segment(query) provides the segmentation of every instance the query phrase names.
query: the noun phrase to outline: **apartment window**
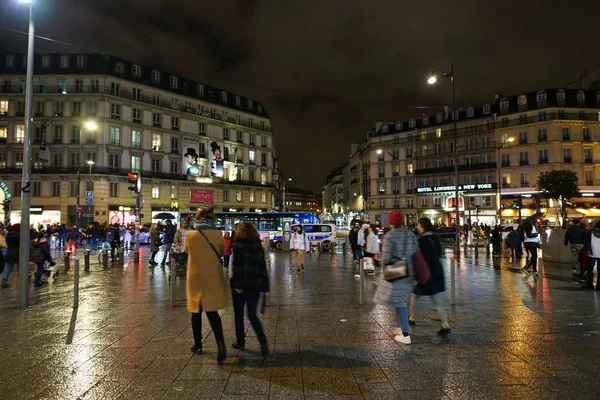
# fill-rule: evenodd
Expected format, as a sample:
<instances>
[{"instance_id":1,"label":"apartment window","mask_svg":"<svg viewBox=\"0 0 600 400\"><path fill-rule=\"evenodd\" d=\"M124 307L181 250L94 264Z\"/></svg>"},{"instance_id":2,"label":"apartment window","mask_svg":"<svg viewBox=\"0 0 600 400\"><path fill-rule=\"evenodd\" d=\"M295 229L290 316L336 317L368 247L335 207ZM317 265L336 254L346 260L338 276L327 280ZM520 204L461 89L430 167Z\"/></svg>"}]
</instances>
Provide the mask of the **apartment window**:
<instances>
[{"instance_id":1,"label":"apartment window","mask_svg":"<svg viewBox=\"0 0 600 400\"><path fill-rule=\"evenodd\" d=\"M426 198L421 198L420 201L420 205L423 209L424 208L428 207L428 199Z\"/></svg>"},{"instance_id":2,"label":"apartment window","mask_svg":"<svg viewBox=\"0 0 600 400\"><path fill-rule=\"evenodd\" d=\"M260 179L260 183L263 185L267 183L267 173L265 172L261 172Z\"/></svg>"},{"instance_id":3,"label":"apartment window","mask_svg":"<svg viewBox=\"0 0 600 400\"><path fill-rule=\"evenodd\" d=\"M120 159L120 155L116 154L109 154L109 168L114 169L119 169L121 166Z\"/></svg>"},{"instance_id":4,"label":"apartment window","mask_svg":"<svg viewBox=\"0 0 600 400\"><path fill-rule=\"evenodd\" d=\"M221 94L221 100L223 103L227 103L227 98L228 100L227 93L227 92L222 91Z\"/></svg>"},{"instance_id":5,"label":"apartment window","mask_svg":"<svg viewBox=\"0 0 600 400\"><path fill-rule=\"evenodd\" d=\"M120 105L116 104L111 104L111 118L116 119L120 119Z\"/></svg>"},{"instance_id":6,"label":"apartment window","mask_svg":"<svg viewBox=\"0 0 600 400\"><path fill-rule=\"evenodd\" d=\"M6 143L7 137L7 127L0 127L0 143Z\"/></svg>"},{"instance_id":7,"label":"apartment window","mask_svg":"<svg viewBox=\"0 0 600 400\"><path fill-rule=\"evenodd\" d=\"M99 89L99 80L91 80L90 83L90 89L92 93L98 93Z\"/></svg>"},{"instance_id":8,"label":"apartment window","mask_svg":"<svg viewBox=\"0 0 600 400\"><path fill-rule=\"evenodd\" d=\"M70 166L72 167L76 167L80 165L80 153L78 152L71 152L70 155Z\"/></svg>"},{"instance_id":9,"label":"apartment window","mask_svg":"<svg viewBox=\"0 0 600 400\"><path fill-rule=\"evenodd\" d=\"M385 177L384 166L380 166L378 167L379 171L379 178L381 178Z\"/></svg>"},{"instance_id":10,"label":"apartment window","mask_svg":"<svg viewBox=\"0 0 600 400\"><path fill-rule=\"evenodd\" d=\"M52 196L56 198L56 197L60 197L60 182L52 182Z\"/></svg>"},{"instance_id":11,"label":"apartment window","mask_svg":"<svg viewBox=\"0 0 600 400\"><path fill-rule=\"evenodd\" d=\"M161 172L162 169L161 160L156 158L151 160L151 168L152 172Z\"/></svg>"},{"instance_id":12,"label":"apartment window","mask_svg":"<svg viewBox=\"0 0 600 400\"><path fill-rule=\"evenodd\" d=\"M14 163L17 168L22 168L23 164L23 154L20 152L15 152L14 155Z\"/></svg>"},{"instance_id":13,"label":"apartment window","mask_svg":"<svg viewBox=\"0 0 600 400\"><path fill-rule=\"evenodd\" d=\"M519 132L519 144L526 144L528 143L528 139L527 132Z\"/></svg>"},{"instance_id":14,"label":"apartment window","mask_svg":"<svg viewBox=\"0 0 600 400\"><path fill-rule=\"evenodd\" d=\"M545 128L541 128L543 129L538 129L538 142L547 142L548 140L547 133L547 129Z\"/></svg>"},{"instance_id":15,"label":"apartment window","mask_svg":"<svg viewBox=\"0 0 600 400\"><path fill-rule=\"evenodd\" d=\"M87 103L87 114L90 116L96 116L98 111L98 103L96 102L91 101Z\"/></svg>"},{"instance_id":16,"label":"apartment window","mask_svg":"<svg viewBox=\"0 0 600 400\"><path fill-rule=\"evenodd\" d=\"M465 144L467 152L468 151L472 150L473 146L472 145L472 139L465 139Z\"/></svg>"},{"instance_id":17,"label":"apartment window","mask_svg":"<svg viewBox=\"0 0 600 400\"><path fill-rule=\"evenodd\" d=\"M69 195L70 197L74 197L77 196L78 193L77 188L77 182L75 181L71 181L69 187Z\"/></svg>"},{"instance_id":18,"label":"apartment window","mask_svg":"<svg viewBox=\"0 0 600 400\"><path fill-rule=\"evenodd\" d=\"M537 102L545 102L547 99L547 95L545 91L539 91L536 96Z\"/></svg>"},{"instance_id":19,"label":"apartment window","mask_svg":"<svg viewBox=\"0 0 600 400\"><path fill-rule=\"evenodd\" d=\"M135 149L140 149L141 147L142 139L142 135L141 131L137 130L132 130L132 134L131 147Z\"/></svg>"},{"instance_id":20,"label":"apartment window","mask_svg":"<svg viewBox=\"0 0 600 400\"><path fill-rule=\"evenodd\" d=\"M199 123L199 133L200 135L204 135L206 131L206 127L204 123Z\"/></svg>"},{"instance_id":21,"label":"apartment window","mask_svg":"<svg viewBox=\"0 0 600 400\"><path fill-rule=\"evenodd\" d=\"M41 63L42 68L49 68L50 66L50 56L42 56Z\"/></svg>"},{"instance_id":22,"label":"apartment window","mask_svg":"<svg viewBox=\"0 0 600 400\"><path fill-rule=\"evenodd\" d=\"M141 157L139 156L131 156L131 168L132 172L137 172L141 170Z\"/></svg>"},{"instance_id":23,"label":"apartment window","mask_svg":"<svg viewBox=\"0 0 600 400\"><path fill-rule=\"evenodd\" d=\"M23 125L16 125L14 129L14 133L15 143L20 144L24 143L25 133L25 126Z\"/></svg>"},{"instance_id":24,"label":"apartment window","mask_svg":"<svg viewBox=\"0 0 600 400\"><path fill-rule=\"evenodd\" d=\"M527 187L528 185L528 178L527 180L528 174L526 173L521 173L520 175L520 179L521 187Z\"/></svg>"},{"instance_id":25,"label":"apartment window","mask_svg":"<svg viewBox=\"0 0 600 400\"><path fill-rule=\"evenodd\" d=\"M115 82L111 82L111 85L110 94L116 96L120 96L120 83Z\"/></svg>"},{"instance_id":26,"label":"apartment window","mask_svg":"<svg viewBox=\"0 0 600 400\"><path fill-rule=\"evenodd\" d=\"M249 153L249 162L252 164L256 163L255 162L255 152L254 150L250 150Z\"/></svg>"},{"instance_id":27,"label":"apartment window","mask_svg":"<svg viewBox=\"0 0 600 400\"><path fill-rule=\"evenodd\" d=\"M250 145L255 145L256 141L256 135L252 133L250 133L249 137L250 141Z\"/></svg>"},{"instance_id":28,"label":"apartment window","mask_svg":"<svg viewBox=\"0 0 600 400\"><path fill-rule=\"evenodd\" d=\"M253 108L253 101L251 100L247 100L247 108L250 110L254 109Z\"/></svg>"},{"instance_id":29,"label":"apartment window","mask_svg":"<svg viewBox=\"0 0 600 400\"><path fill-rule=\"evenodd\" d=\"M91 161L95 162L96 156L94 152L87 152L86 155L85 160L87 161Z\"/></svg>"},{"instance_id":30,"label":"apartment window","mask_svg":"<svg viewBox=\"0 0 600 400\"><path fill-rule=\"evenodd\" d=\"M585 177L586 185L589 186L593 185L594 180L593 179L593 170L586 170L585 173Z\"/></svg>"},{"instance_id":31,"label":"apartment window","mask_svg":"<svg viewBox=\"0 0 600 400\"><path fill-rule=\"evenodd\" d=\"M196 87L196 91L198 96L204 96L204 86L200 84L199 83Z\"/></svg>"},{"instance_id":32,"label":"apartment window","mask_svg":"<svg viewBox=\"0 0 600 400\"><path fill-rule=\"evenodd\" d=\"M261 153L261 162L262 166L267 166L267 154L265 153Z\"/></svg>"},{"instance_id":33,"label":"apartment window","mask_svg":"<svg viewBox=\"0 0 600 400\"><path fill-rule=\"evenodd\" d=\"M585 126L582 130L583 136L583 141L591 141L591 136L590 129L586 127Z\"/></svg>"},{"instance_id":34,"label":"apartment window","mask_svg":"<svg viewBox=\"0 0 600 400\"><path fill-rule=\"evenodd\" d=\"M202 142L200 143L199 144L199 157L202 158L206 158L206 153L207 155L206 148L206 143Z\"/></svg>"},{"instance_id":35,"label":"apartment window","mask_svg":"<svg viewBox=\"0 0 600 400\"><path fill-rule=\"evenodd\" d=\"M6 55L5 60L5 64L6 68L13 68L14 66L14 61L15 59L14 55Z\"/></svg>"},{"instance_id":36,"label":"apartment window","mask_svg":"<svg viewBox=\"0 0 600 400\"><path fill-rule=\"evenodd\" d=\"M62 101L58 101L54 103L54 116L62 116L63 112L63 103Z\"/></svg>"},{"instance_id":37,"label":"apartment window","mask_svg":"<svg viewBox=\"0 0 600 400\"><path fill-rule=\"evenodd\" d=\"M242 200L242 192L240 191L236 191L236 201L241 202Z\"/></svg>"},{"instance_id":38,"label":"apartment window","mask_svg":"<svg viewBox=\"0 0 600 400\"><path fill-rule=\"evenodd\" d=\"M170 164L170 173L174 174L178 174L181 173L179 161L171 161Z\"/></svg>"},{"instance_id":39,"label":"apartment window","mask_svg":"<svg viewBox=\"0 0 600 400\"><path fill-rule=\"evenodd\" d=\"M177 89L178 87L178 77L172 76L170 78L170 87L174 89Z\"/></svg>"},{"instance_id":40,"label":"apartment window","mask_svg":"<svg viewBox=\"0 0 600 400\"><path fill-rule=\"evenodd\" d=\"M53 154L52 165L54 167L61 167L62 165L62 153L55 153Z\"/></svg>"},{"instance_id":41,"label":"apartment window","mask_svg":"<svg viewBox=\"0 0 600 400\"><path fill-rule=\"evenodd\" d=\"M584 148L584 162L587 163L593 163L593 149L591 148Z\"/></svg>"},{"instance_id":42,"label":"apartment window","mask_svg":"<svg viewBox=\"0 0 600 400\"><path fill-rule=\"evenodd\" d=\"M136 101L141 102L142 100L142 90L139 88L133 88L133 100Z\"/></svg>"},{"instance_id":43,"label":"apartment window","mask_svg":"<svg viewBox=\"0 0 600 400\"><path fill-rule=\"evenodd\" d=\"M526 151L524 152L520 152L519 155L519 162L521 166L524 166L529 165L528 154L528 152Z\"/></svg>"},{"instance_id":44,"label":"apartment window","mask_svg":"<svg viewBox=\"0 0 600 400\"><path fill-rule=\"evenodd\" d=\"M237 135L236 136L237 142L242 143L243 143L243 132L241 131L237 131Z\"/></svg>"},{"instance_id":45,"label":"apartment window","mask_svg":"<svg viewBox=\"0 0 600 400\"><path fill-rule=\"evenodd\" d=\"M75 80L75 92L78 93L82 93L83 91L83 80Z\"/></svg>"},{"instance_id":46,"label":"apartment window","mask_svg":"<svg viewBox=\"0 0 600 400\"><path fill-rule=\"evenodd\" d=\"M161 125L161 114L159 113L152 113L153 125L153 126L160 127Z\"/></svg>"},{"instance_id":47,"label":"apartment window","mask_svg":"<svg viewBox=\"0 0 600 400\"><path fill-rule=\"evenodd\" d=\"M502 154L501 158L502 158L501 162L501 166L504 167L510 167L510 155L508 154Z\"/></svg>"},{"instance_id":48,"label":"apartment window","mask_svg":"<svg viewBox=\"0 0 600 400\"><path fill-rule=\"evenodd\" d=\"M141 117L141 110L138 108L133 108L132 113L133 118L133 122L137 123L141 123L142 122Z\"/></svg>"},{"instance_id":49,"label":"apartment window","mask_svg":"<svg viewBox=\"0 0 600 400\"><path fill-rule=\"evenodd\" d=\"M153 92L152 99L152 104L158 106L160 106L160 94L154 93Z\"/></svg>"},{"instance_id":50,"label":"apartment window","mask_svg":"<svg viewBox=\"0 0 600 400\"><path fill-rule=\"evenodd\" d=\"M227 190L223 190L223 199L225 202L229 201L229 191Z\"/></svg>"},{"instance_id":51,"label":"apartment window","mask_svg":"<svg viewBox=\"0 0 600 400\"><path fill-rule=\"evenodd\" d=\"M67 94L67 84L66 80L62 79L58 79L57 82L58 92L62 94Z\"/></svg>"},{"instance_id":52,"label":"apartment window","mask_svg":"<svg viewBox=\"0 0 600 400\"><path fill-rule=\"evenodd\" d=\"M141 78L142 69L141 66L137 65L138 64L133 64L132 67L132 75L137 78Z\"/></svg>"},{"instance_id":53,"label":"apartment window","mask_svg":"<svg viewBox=\"0 0 600 400\"><path fill-rule=\"evenodd\" d=\"M109 142L110 145L119 146L121 145L120 127L110 127Z\"/></svg>"},{"instance_id":54,"label":"apartment window","mask_svg":"<svg viewBox=\"0 0 600 400\"><path fill-rule=\"evenodd\" d=\"M109 193L110 197L118 197L118 183L114 182L110 182L109 185Z\"/></svg>"},{"instance_id":55,"label":"apartment window","mask_svg":"<svg viewBox=\"0 0 600 400\"><path fill-rule=\"evenodd\" d=\"M72 102L72 108L71 115L74 116L80 116L81 112L81 102L77 101L73 101L75 102Z\"/></svg>"},{"instance_id":56,"label":"apartment window","mask_svg":"<svg viewBox=\"0 0 600 400\"><path fill-rule=\"evenodd\" d=\"M153 186L151 190L151 198L154 199L159 199L160 197L160 187L158 186Z\"/></svg>"},{"instance_id":57,"label":"apartment window","mask_svg":"<svg viewBox=\"0 0 600 400\"><path fill-rule=\"evenodd\" d=\"M548 163L548 149L540 149L539 152L539 164Z\"/></svg>"},{"instance_id":58,"label":"apartment window","mask_svg":"<svg viewBox=\"0 0 600 400\"><path fill-rule=\"evenodd\" d=\"M572 161L572 155L571 148L564 148L563 151L564 159L564 163L571 163Z\"/></svg>"},{"instance_id":59,"label":"apartment window","mask_svg":"<svg viewBox=\"0 0 600 400\"><path fill-rule=\"evenodd\" d=\"M9 104L8 100L0 100L0 115L2 115L6 116L8 113L9 108Z\"/></svg>"},{"instance_id":60,"label":"apartment window","mask_svg":"<svg viewBox=\"0 0 600 400\"><path fill-rule=\"evenodd\" d=\"M16 115L19 116L24 116L25 112L25 103L20 101L18 102L17 103L17 108Z\"/></svg>"},{"instance_id":61,"label":"apartment window","mask_svg":"<svg viewBox=\"0 0 600 400\"><path fill-rule=\"evenodd\" d=\"M250 192L249 195L249 202L254 203L255 201L255 194L254 192Z\"/></svg>"},{"instance_id":62,"label":"apartment window","mask_svg":"<svg viewBox=\"0 0 600 400\"><path fill-rule=\"evenodd\" d=\"M87 181L86 184L86 191L93 191L94 189L94 183L91 181Z\"/></svg>"},{"instance_id":63,"label":"apartment window","mask_svg":"<svg viewBox=\"0 0 600 400\"><path fill-rule=\"evenodd\" d=\"M160 72L156 70L153 70L151 74L152 78L152 83L157 84L161 83L160 82Z\"/></svg>"},{"instance_id":64,"label":"apartment window","mask_svg":"<svg viewBox=\"0 0 600 400\"><path fill-rule=\"evenodd\" d=\"M152 151L161 151L162 149L162 134L158 133L152 133Z\"/></svg>"},{"instance_id":65,"label":"apartment window","mask_svg":"<svg viewBox=\"0 0 600 400\"><path fill-rule=\"evenodd\" d=\"M32 196L36 197L40 197L41 195L41 182L33 182L32 187Z\"/></svg>"},{"instance_id":66,"label":"apartment window","mask_svg":"<svg viewBox=\"0 0 600 400\"><path fill-rule=\"evenodd\" d=\"M175 136L172 136L171 139L171 153L179 153L179 138Z\"/></svg>"}]
</instances>

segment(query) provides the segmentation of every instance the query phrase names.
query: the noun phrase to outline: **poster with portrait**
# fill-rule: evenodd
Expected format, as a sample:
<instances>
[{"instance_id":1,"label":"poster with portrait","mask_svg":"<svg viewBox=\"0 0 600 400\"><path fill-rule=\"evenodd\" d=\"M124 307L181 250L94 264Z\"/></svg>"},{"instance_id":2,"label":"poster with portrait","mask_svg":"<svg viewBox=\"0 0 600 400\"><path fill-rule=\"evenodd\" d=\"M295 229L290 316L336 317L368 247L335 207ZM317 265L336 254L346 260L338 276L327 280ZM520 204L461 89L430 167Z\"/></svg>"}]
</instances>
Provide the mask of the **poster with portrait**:
<instances>
[{"instance_id":1,"label":"poster with portrait","mask_svg":"<svg viewBox=\"0 0 600 400\"><path fill-rule=\"evenodd\" d=\"M211 177L222 178L224 174L224 160L222 156L223 146L222 142L211 141L209 144L209 152L210 150L209 161L210 175Z\"/></svg>"},{"instance_id":2,"label":"poster with portrait","mask_svg":"<svg viewBox=\"0 0 600 400\"><path fill-rule=\"evenodd\" d=\"M183 156L182 169L182 173L186 175L193 176L200 176L200 169L198 161L199 157L199 141L197 138L184 136L182 142L183 146L182 151Z\"/></svg>"}]
</instances>

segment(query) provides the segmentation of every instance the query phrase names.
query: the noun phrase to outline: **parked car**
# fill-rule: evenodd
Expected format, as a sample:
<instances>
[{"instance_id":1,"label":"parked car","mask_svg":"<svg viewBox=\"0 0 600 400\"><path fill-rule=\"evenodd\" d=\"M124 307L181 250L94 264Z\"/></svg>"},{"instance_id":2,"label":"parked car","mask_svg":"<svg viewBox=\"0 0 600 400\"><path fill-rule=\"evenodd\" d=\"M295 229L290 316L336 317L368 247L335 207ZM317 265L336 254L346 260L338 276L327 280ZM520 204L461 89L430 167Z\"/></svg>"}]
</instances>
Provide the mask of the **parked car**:
<instances>
[{"instance_id":1,"label":"parked car","mask_svg":"<svg viewBox=\"0 0 600 400\"><path fill-rule=\"evenodd\" d=\"M455 241L456 237L456 228L452 226L443 226L436 229L435 232L439 237L441 241Z\"/></svg>"}]
</instances>

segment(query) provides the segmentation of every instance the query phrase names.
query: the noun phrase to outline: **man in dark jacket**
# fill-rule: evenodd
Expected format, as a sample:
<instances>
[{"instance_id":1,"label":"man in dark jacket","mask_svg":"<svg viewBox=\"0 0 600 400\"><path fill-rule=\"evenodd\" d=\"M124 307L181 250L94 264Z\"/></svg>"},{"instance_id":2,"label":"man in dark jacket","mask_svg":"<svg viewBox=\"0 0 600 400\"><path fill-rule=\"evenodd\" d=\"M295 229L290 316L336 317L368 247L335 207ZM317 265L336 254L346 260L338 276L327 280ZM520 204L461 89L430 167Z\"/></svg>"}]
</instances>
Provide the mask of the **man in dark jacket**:
<instances>
[{"instance_id":1,"label":"man in dark jacket","mask_svg":"<svg viewBox=\"0 0 600 400\"><path fill-rule=\"evenodd\" d=\"M351 248L353 256L354 263L358 263L359 258L358 237L358 227L354 226L350 231L349 234L349 238L348 238Z\"/></svg>"},{"instance_id":2,"label":"man in dark jacket","mask_svg":"<svg viewBox=\"0 0 600 400\"><path fill-rule=\"evenodd\" d=\"M165 232L164 243L164 253L162 263L162 265L165 265L167 257L172 246L174 242L174 238L177 230L173 223L172 225L171 220L167 220L164 232Z\"/></svg>"},{"instance_id":3,"label":"man in dark jacket","mask_svg":"<svg viewBox=\"0 0 600 400\"><path fill-rule=\"evenodd\" d=\"M600 221L595 224L593 229L585 232L583 236L583 250L586 251L588 256L587 261L587 273L585 277L585 283L580 287L583 289L594 289L593 282L594 277L593 270L595 265L600 262Z\"/></svg>"},{"instance_id":4,"label":"man in dark jacket","mask_svg":"<svg viewBox=\"0 0 600 400\"><path fill-rule=\"evenodd\" d=\"M113 225L115 226L110 227L106 234L106 240L109 244L111 249L111 258L114 262L115 258L118 258L118 250L120 246L120 239L119 228L118 224ZM116 252L117 256L115 256Z\"/></svg>"},{"instance_id":5,"label":"man in dark jacket","mask_svg":"<svg viewBox=\"0 0 600 400\"><path fill-rule=\"evenodd\" d=\"M52 258L50 252L50 247L45 237L44 233L40 232L35 239L31 244L30 257L30 261L36 264L36 270L34 280L34 286L37 287L42 286L41 277L45 267L46 262L53 263Z\"/></svg>"},{"instance_id":6,"label":"man in dark jacket","mask_svg":"<svg viewBox=\"0 0 600 400\"><path fill-rule=\"evenodd\" d=\"M19 259L20 231L20 224L12 225L6 236L7 248L7 252L5 258L5 267L4 271L2 275L2 287L4 288L9 287L8 281L11 274L15 265L18 265Z\"/></svg>"},{"instance_id":7,"label":"man in dark jacket","mask_svg":"<svg viewBox=\"0 0 600 400\"><path fill-rule=\"evenodd\" d=\"M577 219L573 219L572 223L565 233L564 245L570 247L571 257L571 262L573 269L573 273L577 273L577 266L579 262L580 256L583 246L584 236L586 232L585 226ZM583 271L580 271L580 275L583 275Z\"/></svg>"}]
</instances>

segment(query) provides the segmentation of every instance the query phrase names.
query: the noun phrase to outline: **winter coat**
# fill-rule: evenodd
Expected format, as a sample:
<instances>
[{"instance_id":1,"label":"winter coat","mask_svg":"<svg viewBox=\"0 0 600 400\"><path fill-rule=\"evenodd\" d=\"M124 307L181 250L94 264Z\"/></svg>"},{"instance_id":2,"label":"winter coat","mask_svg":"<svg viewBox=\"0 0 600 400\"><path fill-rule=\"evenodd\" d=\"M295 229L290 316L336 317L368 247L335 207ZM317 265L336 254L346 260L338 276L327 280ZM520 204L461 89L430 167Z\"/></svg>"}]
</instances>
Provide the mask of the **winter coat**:
<instances>
[{"instance_id":1,"label":"winter coat","mask_svg":"<svg viewBox=\"0 0 600 400\"><path fill-rule=\"evenodd\" d=\"M187 228L179 228L175 234L174 241L174 243L183 243L185 240L187 233L190 230Z\"/></svg>"},{"instance_id":2,"label":"winter coat","mask_svg":"<svg viewBox=\"0 0 600 400\"><path fill-rule=\"evenodd\" d=\"M440 261L440 257L442 250L441 244L438 236L431 233L432 232L427 232L418 239L419 248L430 270L430 278L427 284L423 285L418 285L415 287L413 292L417 295L432 295L445 291L445 279L443 267Z\"/></svg>"},{"instance_id":3,"label":"winter coat","mask_svg":"<svg viewBox=\"0 0 600 400\"><path fill-rule=\"evenodd\" d=\"M382 251L382 261L384 266L405 258L409 276L406 278L389 282L383 279L380 279L373 301L377 304L393 307L406 307L409 296L413 289L413 283L415 276L413 260L413 256L419 249L416 236L411 232L403 228L395 228L385 234Z\"/></svg>"},{"instance_id":4,"label":"winter coat","mask_svg":"<svg viewBox=\"0 0 600 400\"><path fill-rule=\"evenodd\" d=\"M160 237L159 233L157 229L151 229L150 234L150 248L151 252L155 252L159 251L160 243Z\"/></svg>"},{"instance_id":5,"label":"winter coat","mask_svg":"<svg viewBox=\"0 0 600 400\"><path fill-rule=\"evenodd\" d=\"M566 247L569 243L576 244L583 244L586 231L585 227L580 224L572 226L568 228L565 235L564 244Z\"/></svg>"},{"instance_id":6,"label":"winter coat","mask_svg":"<svg viewBox=\"0 0 600 400\"><path fill-rule=\"evenodd\" d=\"M232 243L232 250L234 255L233 260L232 277L230 282L233 289L242 289L244 293L251 294L256 294L269 292L269 279L266 268L265 251L260 240L238 240Z\"/></svg>"},{"instance_id":7,"label":"winter coat","mask_svg":"<svg viewBox=\"0 0 600 400\"><path fill-rule=\"evenodd\" d=\"M164 242L167 243L173 243L176 232L176 227L172 224L167 224L165 228L165 233Z\"/></svg>"},{"instance_id":8,"label":"winter coat","mask_svg":"<svg viewBox=\"0 0 600 400\"><path fill-rule=\"evenodd\" d=\"M5 257L5 263L10 264L18 263L19 261L20 231L10 231L6 234L7 250Z\"/></svg>"},{"instance_id":9,"label":"winter coat","mask_svg":"<svg viewBox=\"0 0 600 400\"><path fill-rule=\"evenodd\" d=\"M349 233L349 238L348 238L350 245L357 245L358 243L358 231L356 231L353 229L351 229Z\"/></svg>"},{"instance_id":10,"label":"winter coat","mask_svg":"<svg viewBox=\"0 0 600 400\"><path fill-rule=\"evenodd\" d=\"M68 241L74 242L78 242L79 240L79 233L77 229L76 228L72 228L72 229L68 231Z\"/></svg>"},{"instance_id":11,"label":"winter coat","mask_svg":"<svg viewBox=\"0 0 600 400\"><path fill-rule=\"evenodd\" d=\"M304 232L300 234L297 232L293 232L291 238L290 242L290 246L292 250L296 250L309 251L310 249L310 243L308 239L308 237L305 232Z\"/></svg>"},{"instance_id":12,"label":"winter coat","mask_svg":"<svg viewBox=\"0 0 600 400\"><path fill-rule=\"evenodd\" d=\"M369 231L366 241L365 252L371 253L372 254L376 254L380 252L380 250L378 240L378 235L373 231Z\"/></svg>"},{"instance_id":13,"label":"winter coat","mask_svg":"<svg viewBox=\"0 0 600 400\"><path fill-rule=\"evenodd\" d=\"M30 257L30 261L37 264L46 261L51 262L52 258L50 252L50 247L48 243L45 239L41 239L38 241L33 241L31 244Z\"/></svg>"},{"instance_id":14,"label":"winter coat","mask_svg":"<svg viewBox=\"0 0 600 400\"><path fill-rule=\"evenodd\" d=\"M203 311L217 311L228 307L229 303L223 273L223 265L220 257L223 253L224 247L221 230L213 229L191 230L187 232L184 248L188 255L186 282L187 308L190 313L198 313L201 305ZM218 254L216 254L208 243L207 239L211 242ZM202 234L206 235L206 239Z\"/></svg>"}]
</instances>

